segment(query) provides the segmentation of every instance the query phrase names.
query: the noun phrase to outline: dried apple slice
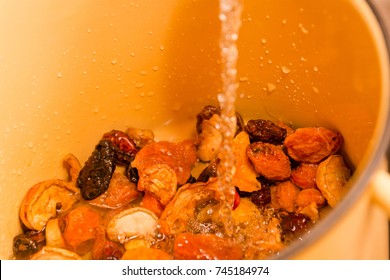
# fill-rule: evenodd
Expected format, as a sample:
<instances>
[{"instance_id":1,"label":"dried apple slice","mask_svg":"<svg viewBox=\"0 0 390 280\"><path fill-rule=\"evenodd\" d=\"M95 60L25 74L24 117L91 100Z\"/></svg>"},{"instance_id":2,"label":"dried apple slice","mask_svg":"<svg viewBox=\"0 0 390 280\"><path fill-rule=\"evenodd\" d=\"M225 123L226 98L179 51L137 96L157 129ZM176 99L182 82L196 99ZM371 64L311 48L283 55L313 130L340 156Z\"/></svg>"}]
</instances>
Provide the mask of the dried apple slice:
<instances>
[{"instance_id":1,"label":"dried apple slice","mask_svg":"<svg viewBox=\"0 0 390 280\"><path fill-rule=\"evenodd\" d=\"M62 248L66 248L65 240L64 240L61 229L60 224L60 220L55 218L55 219L49 219L46 225L45 232L46 246L51 247Z\"/></svg>"},{"instance_id":2,"label":"dried apple slice","mask_svg":"<svg viewBox=\"0 0 390 280\"><path fill-rule=\"evenodd\" d=\"M156 232L157 228L157 223L158 217L151 211L147 209L140 207L133 207L120 212L113 217L108 224L107 229L107 235L109 239L125 244L130 240L134 238L152 235Z\"/></svg>"},{"instance_id":3,"label":"dried apple slice","mask_svg":"<svg viewBox=\"0 0 390 280\"><path fill-rule=\"evenodd\" d=\"M39 183L30 188L22 202L20 210L20 219L27 228L40 231L44 228L48 220L55 217L59 214L68 211L72 207L75 202L79 201L79 190L71 183L58 179L44 181Z\"/></svg>"}]
</instances>

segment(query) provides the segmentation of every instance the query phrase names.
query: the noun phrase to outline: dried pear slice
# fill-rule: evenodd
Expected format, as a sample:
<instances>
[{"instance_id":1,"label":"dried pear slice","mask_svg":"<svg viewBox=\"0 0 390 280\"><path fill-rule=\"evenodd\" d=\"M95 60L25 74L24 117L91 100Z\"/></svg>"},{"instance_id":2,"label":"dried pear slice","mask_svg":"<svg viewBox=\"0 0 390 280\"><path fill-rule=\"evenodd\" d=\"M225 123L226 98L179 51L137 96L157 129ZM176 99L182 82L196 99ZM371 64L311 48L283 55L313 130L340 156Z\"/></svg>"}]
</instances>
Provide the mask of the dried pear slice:
<instances>
[{"instance_id":1,"label":"dried pear slice","mask_svg":"<svg viewBox=\"0 0 390 280\"><path fill-rule=\"evenodd\" d=\"M58 179L53 179L38 183L30 188L22 202L20 210L20 218L24 225L30 229L41 231L44 228L48 220L55 217L60 213L65 212L71 208L75 202L79 201L79 190L71 183Z\"/></svg>"}]
</instances>

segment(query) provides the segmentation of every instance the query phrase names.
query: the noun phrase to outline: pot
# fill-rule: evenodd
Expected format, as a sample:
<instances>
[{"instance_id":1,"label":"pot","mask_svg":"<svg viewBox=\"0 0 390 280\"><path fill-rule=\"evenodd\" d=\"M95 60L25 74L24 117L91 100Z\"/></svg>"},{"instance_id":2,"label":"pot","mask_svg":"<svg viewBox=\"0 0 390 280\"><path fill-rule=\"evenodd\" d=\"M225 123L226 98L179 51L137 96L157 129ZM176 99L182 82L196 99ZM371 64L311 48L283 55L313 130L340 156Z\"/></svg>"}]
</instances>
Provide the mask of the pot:
<instances>
[{"instance_id":1,"label":"pot","mask_svg":"<svg viewBox=\"0 0 390 280\"><path fill-rule=\"evenodd\" d=\"M0 259L9 259L12 253L12 238L20 231L18 212L24 194L35 182L67 176L62 164L62 157L71 152L84 162L103 133L113 129L124 130L130 126L152 129L159 140L177 141L191 136L194 130L195 116L204 105L216 104L221 85L220 75L218 1L154 1L150 0L116 1L25 1L18 0L0 2L0 89L1 94L0 143L1 212ZM353 187L344 200L301 241L294 244L276 257L301 259L318 258L388 258L388 233L386 212L375 203L373 198L390 207L378 192L389 192L387 169L382 167L389 138L389 57L384 33L371 4L361 0L327 1L247 0L243 2L242 24L237 45L239 50L237 108L245 119L264 118L286 122L298 126L322 126L340 131L345 139L343 152L355 169L352 179Z\"/></svg>"}]
</instances>

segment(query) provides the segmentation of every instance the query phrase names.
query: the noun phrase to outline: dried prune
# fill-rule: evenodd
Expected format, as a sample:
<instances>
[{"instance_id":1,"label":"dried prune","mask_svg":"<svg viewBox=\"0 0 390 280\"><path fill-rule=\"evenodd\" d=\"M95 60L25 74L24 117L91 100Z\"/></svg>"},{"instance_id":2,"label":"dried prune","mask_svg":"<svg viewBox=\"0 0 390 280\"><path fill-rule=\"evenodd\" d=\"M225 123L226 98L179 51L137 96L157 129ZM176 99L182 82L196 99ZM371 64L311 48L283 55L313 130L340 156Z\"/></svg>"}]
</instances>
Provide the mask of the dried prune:
<instances>
[{"instance_id":1,"label":"dried prune","mask_svg":"<svg viewBox=\"0 0 390 280\"><path fill-rule=\"evenodd\" d=\"M263 185L261 189L257 191L252 192L250 196L250 200L256 205L260 207L269 204L271 201L271 192L269 187L264 185Z\"/></svg>"},{"instance_id":2,"label":"dried prune","mask_svg":"<svg viewBox=\"0 0 390 280\"><path fill-rule=\"evenodd\" d=\"M85 200L91 200L97 197L103 193L107 190L112 176L116 166L116 162L115 158L116 154L114 144L109 140L101 140L95 148L95 149L88 159L84 166L81 170L79 176L77 180L77 185L80 189L82 196Z\"/></svg>"},{"instance_id":3,"label":"dried prune","mask_svg":"<svg viewBox=\"0 0 390 280\"><path fill-rule=\"evenodd\" d=\"M117 163L128 164L133 160L138 150L135 143L134 142L127 134L121 131L117 130L112 130L112 131L105 133L102 138L111 141L113 145L115 148L116 155L116 159Z\"/></svg>"},{"instance_id":4,"label":"dried prune","mask_svg":"<svg viewBox=\"0 0 390 280\"><path fill-rule=\"evenodd\" d=\"M246 132L249 134L251 142L255 142L258 141L275 144L282 144L287 134L287 130L277 125L269 120L258 119L254 120L249 120L245 127Z\"/></svg>"},{"instance_id":5,"label":"dried prune","mask_svg":"<svg viewBox=\"0 0 390 280\"><path fill-rule=\"evenodd\" d=\"M13 252L16 259L27 259L34 254L40 250L45 244L45 235L43 231L27 231L26 233L20 234L14 237L13 242Z\"/></svg>"},{"instance_id":6,"label":"dried prune","mask_svg":"<svg viewBox=\"0 0 390 280\"><path fill-rule=\"evenodd\" d=\"M281 221L280 222L280 227L282 232L282 236L281 236L284 242L289 243L294 240L300 237L308 231L310 227L311 223L311 221L309 217L303 214L299 213L288 213L286 216L282 217Z\"/></svg>"}]
</instances>

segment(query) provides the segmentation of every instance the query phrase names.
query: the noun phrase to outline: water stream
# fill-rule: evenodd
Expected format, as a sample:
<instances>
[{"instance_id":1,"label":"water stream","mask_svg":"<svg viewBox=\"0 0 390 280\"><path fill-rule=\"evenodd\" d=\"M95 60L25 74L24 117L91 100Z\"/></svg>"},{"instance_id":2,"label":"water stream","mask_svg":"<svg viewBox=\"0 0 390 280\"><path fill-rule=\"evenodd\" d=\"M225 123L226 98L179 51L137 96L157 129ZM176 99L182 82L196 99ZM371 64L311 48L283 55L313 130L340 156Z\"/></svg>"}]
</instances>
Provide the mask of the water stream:
<instances>
[{"instance_id":1,"label":"water stream","mask_svg":"<svg viewBox=\"0 0 390 280\"><path fill-rule=\"evenodd\" d=\"M221 121L219 129L222 135L222 143L219 154L220 162L218 169L219 186L225 197L226 202L220 211L224 221L226 234L231 236L233 232L232 223L230 222L231 210L234 200L235 192L235 188L232 181L235 171L235 159L232 150L232 144L236 129L236 114L235 109L236 93L238 86L236 79L237 73L237 67L238 51L236 43L238 38L239 31L241 24L241 15L242 5L240 0L220 0L219 5L219 17L221 24L220 46L222 73L221 71L222 88L222 92L218 94L218 100L221 110Z\"/></svg>"}]
</instances>

